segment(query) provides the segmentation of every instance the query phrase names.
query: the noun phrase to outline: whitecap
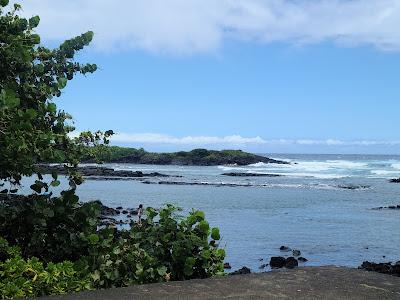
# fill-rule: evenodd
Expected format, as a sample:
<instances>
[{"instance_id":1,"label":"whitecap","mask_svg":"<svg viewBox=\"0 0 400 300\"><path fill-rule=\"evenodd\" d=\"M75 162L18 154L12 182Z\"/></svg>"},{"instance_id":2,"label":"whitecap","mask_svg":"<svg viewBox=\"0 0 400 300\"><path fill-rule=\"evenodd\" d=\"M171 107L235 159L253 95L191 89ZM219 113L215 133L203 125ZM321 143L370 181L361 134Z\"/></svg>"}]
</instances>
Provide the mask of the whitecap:
<instances>
[{"instance_id":1,"label":"whitecap","mask_svg":"<svg viewBox=\"0 0 400 300\"><path fill-rule=\"evenodd\" d=\"M392 176L399 175L400 173L400 171L381 170L371 170L371 173L375 175L379 175L383 176L392 175Z\"/></svg>"},{"instance_id":2,"label":"whitecap","mask_svg":"<svg viewBox=\"0 0 400 300\"><path fill-rule=\"evenodd\" d=\"M394 169L400 170L400 163L395 163L390 166Z\"/></svg>"}]
</instances>

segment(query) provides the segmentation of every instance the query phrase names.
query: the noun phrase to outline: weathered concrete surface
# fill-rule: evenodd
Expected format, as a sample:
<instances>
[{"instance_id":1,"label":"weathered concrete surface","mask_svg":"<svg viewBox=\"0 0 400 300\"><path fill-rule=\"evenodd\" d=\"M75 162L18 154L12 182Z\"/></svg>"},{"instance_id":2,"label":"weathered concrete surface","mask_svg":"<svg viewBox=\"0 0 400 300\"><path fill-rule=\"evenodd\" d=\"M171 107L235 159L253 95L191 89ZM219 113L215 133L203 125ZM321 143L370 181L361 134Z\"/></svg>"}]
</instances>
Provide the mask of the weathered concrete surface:
<instances>
[{"instance_id":1,"label":"weathered concrete surface","mask_svg":"<svg viewBox=\"0 0 400 300\"><path fill-rule=\"evenodd\" d=\"M210 279L135 286L125 288L85 292L71 295L52 297L47 299L71 300L76 299L80 300L137 299L308 299L372 299L376 300L391 299L400 299L400 277L396 277L362 270L327 266L329 267L308 267L291 270L280 270L261 274L241 275Z\"/></svg>"}]
</instances>

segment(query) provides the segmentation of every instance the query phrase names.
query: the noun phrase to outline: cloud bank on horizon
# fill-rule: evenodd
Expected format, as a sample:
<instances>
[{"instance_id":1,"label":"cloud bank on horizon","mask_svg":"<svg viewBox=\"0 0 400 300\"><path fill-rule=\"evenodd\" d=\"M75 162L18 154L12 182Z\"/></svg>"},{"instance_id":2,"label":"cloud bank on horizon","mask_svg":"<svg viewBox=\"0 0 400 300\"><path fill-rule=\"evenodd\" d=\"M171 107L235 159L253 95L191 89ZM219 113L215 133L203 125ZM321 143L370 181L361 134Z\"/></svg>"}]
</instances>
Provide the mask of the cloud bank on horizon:
<instances>
[{"instance_id":1,"label":"cloud bank on horizon","mask_svg":"<svg viewBox=\"0 0 400 300\"><path fill-rule=\"evenodd\" d=\"M374 140L362 140L346 141L334 139L319 140L307 139L273 139L269 140L261 138L260 136L252 137L243 137L240 135L233 135L220 137L216 136L191 136L177 137L169 135L150 133L129 134L127 133L118 133L110 139L114 142L125 144L142 144L146 145L153 144L167 144L179 146L183 145L192 146L208 146L212 145L224 147L234 146L269 145L296 145L311 146L315 145L326 146L359 146L363 147L368 146L400 146L400 141Z\"/></svg>"},{"instance_id":2,"label":"cloud bank on horizon","mask_svg":"<svg viewBox=\"0 0 400 300\"><path fill-rule=\"evenodd\" d=\"M400 51L400 1L396 0L225 0L124 0L117 1L100 0L31 0L23 3L24 14L28 16L38 14L42 20L38 30L46 40L56 40L65 39L91 29L96 33L94 47L101 51L138 49L158 53L187 54L212 53L221 48L225 40L263 43L282 42L295 45L310 44L328 41L348 46L371 45L381 50Z\"/></svg>"}]
</instances>

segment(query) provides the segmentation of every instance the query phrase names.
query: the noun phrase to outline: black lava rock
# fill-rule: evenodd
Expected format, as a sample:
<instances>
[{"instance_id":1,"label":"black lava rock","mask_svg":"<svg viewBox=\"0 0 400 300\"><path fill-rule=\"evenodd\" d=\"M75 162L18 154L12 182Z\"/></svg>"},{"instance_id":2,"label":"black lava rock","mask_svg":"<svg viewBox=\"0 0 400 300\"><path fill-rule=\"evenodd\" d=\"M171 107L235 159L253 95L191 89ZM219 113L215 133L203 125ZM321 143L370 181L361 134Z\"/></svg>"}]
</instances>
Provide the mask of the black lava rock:
<instances>
[{"instance_id":1,"label":"black lava rock","mask_svg":"<svg viewBox=\"0 0 400 300\"><path fill-rule=\"evenodd\" d=\"M286 246L285 246L281 246L280 249L280 251L283 251L288 252L292 250L288 247Z\"/></svg>"},{"instance_id":2,"label":"black lava rock","mask_svg":"<svg viewBox=\"0 0 400 300\"><path fill-rule=\"evenodd\" d=\"M375 263L367 261L364 261L360 267L358 268L360 269L364 269L368 271L372 271L381 273L400 277L400 263L398 262L394 264L390 263L391 262L385 263Z\"/></svg>"},{"instance_id":3,"label":"black lava rock","mask_svg":"<svg viewBox=\"0 0 400 300\"><path fill-rule=\"evenodd\" d=\"M293 257L288 257L285 262L285 267L289 269L293 269L293 268L298 266L298 261Z\"/></svg>"},{"instance_id":4,"label":"black lava rock","mask_svg":"<svg viewBox=\"0 0 400 300\"><path fill-rule=\"evenodd\" d=\"M251 270L250 269L246 267L242 267L242 268L231 273L229 274L232 275L237 275L250 274L251 272Z\"/></svg>"},{"instance_id":5,"label":"black lava rock","mask_svg":"<svg viewBox=\"0 0 400 300\"><path fill-rule=\"evenodd\" d=\"M224 263L224 269L231 269L232 268L230 264L228 263Z\"/></svg>"},{"instance_id":6,"label":"black lava rock","mask_svg":"<svg viewBox=\"0 0 400 300\"><path fill-rule=\"evenodd\" d=\"M286 259L283 257L271 257L270 261L269 265L270 263L271 268L280 268L284 267L286 263Z\"/></svg>"},{"instance_id":7,"label":"black lava rock","mask_svg":"<svg viewBox=\"0 0 400 300\"><path fill-rule=\"evenodd\" d=\"M298 260L300 262L306 262L309 260L303 257L299 257Z\"/></svg>"}]
</instances>

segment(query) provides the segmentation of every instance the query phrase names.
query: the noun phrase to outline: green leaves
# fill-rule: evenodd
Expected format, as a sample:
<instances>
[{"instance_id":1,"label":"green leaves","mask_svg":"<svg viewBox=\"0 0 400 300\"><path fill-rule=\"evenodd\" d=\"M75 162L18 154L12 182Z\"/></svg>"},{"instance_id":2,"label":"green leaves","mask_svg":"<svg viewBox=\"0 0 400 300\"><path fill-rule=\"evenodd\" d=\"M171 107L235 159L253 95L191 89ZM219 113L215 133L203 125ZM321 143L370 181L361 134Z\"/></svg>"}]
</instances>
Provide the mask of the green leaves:
<instances>
[{"instance_id":1,"label":"green leaves","mask_svg":"<svg viewBox=\"0 0 400 300\"><path fill-rule=\"evenodd\" d=\"M40 46L40 36L32 30L40 24L40 16L34 16L28 19L19 15L20 5L14 3L14 8L0 9L0 40L2 44L0 48L0 63L1 67L0 90L0 181L8 181L14 184L18 184L22 176L30 176L35 173L35 164L39 162L60 162L65 163L69 166L68 173L71 188L75 189L83 180L74 172L83 154L87 152L85 147L95 144L108 144L108 137L98 134L88 144L79 139L71 139L68 134L74 129L68 121L71 117L67 112L57 111L57 105L50 100L56 96L61 96L61 91L76 74L93 73L98 67L94 64L81 64L74 57L77 52L90 43L93 38L93 32L88 32L64 42L59 48L51 49ZM44 189L39 184L35 184L31 187L37 192ZM59 181L55 180L47 184L54 187L59 185ZM9 1L0 0L1 7L5 7Z\"/></svg>"},{"instance_id":2,"label":"green leaves","mask_svg":"<svg viewBox=\"0 0 400 300\"><path fill-rule=\"evenodd\" d=\"M206 234L208 234L209 229L209 225L207 221L204 220L202 221L198 224L198 229L199 229L201 233Z\"/></svg>"},{"instance_id":3,"label":"green leaves","mask_svg":"<svg viewBox=\"0 0 400 300\"><path fill-rule=\"evenodd\" d=\"M56 187L60 185L60 181L58 180L54 180L51 182L51 186Z\"/></svg>"},{"instance_id":4,"label":"green leaves","mask_svg":"<svg viewBox=\"0 0 400 300\"><path fill-rule=\"evenodd\" d=\"M68 80L66 79L68 78L62 77L58 79L58 88L61 89L65 88L67 84Z\"/></svg>"},{"instance_id":5,"label":"green leaves","mask_svg":"<svg viewBox=\"0 0 400 300\"><path fill-rule=\"evenodd\" d=\"M32 34L30 37L30 39L32 43L32 44L36 45L40 43L41 40L39 35L37 34Z\"/></svg>"},{"instance_id":6,"label":"green leaves","mask_svg":"<svg viewBox=\"0 0 400 300\"><path fill-rule=\"evenodd\" d=\"M29 19L29 25L31 28L35 28L39 25L40 19L40 17L39 16L35 16Z\"/></svg>"},{"instance_id":7,"label":"green leaves","mask_svg":"<svg viewBox=\"0 0 400 300\"><path fill-rule=\"evenodd\" d=\"M33 184L29 187L37 193L39 194L41 193L43 188L45 188L46 185L43 183L37 180L36 179L35 184Z\"/></svg>"},{"instance_id":8,"label":"green leaves","mask_svg":"<svg viewBox=\"0 0 400 300\"><path fill-rule=\"evenodd\" d=\"M12 247L8 245L7 241L0 237L0 256L6 255L7 260L0 260L0 298L5 299L36 297L47 295L76 292L91 288L90 278L89 274L76 269L76 265L68 261L60 263L50 263L46 264L37 258L33 257L27 259L22 257L22 254L18 247Z\"/></svg>"},{"instance_id":9,"label":"green leaves","mask_svg":"<svg viewBox=\"0 0 400 300\"><path fill-rule=\"evenodd\" d=\"M38 115L37 114L36 110L32 109L27 109L24 113L24 118L29 119L36 119L34 118Z\"/></svg>"},{"instance_id":10,"label":"green leaves","mask_svg":"<svg viewBox=\"0 0 400 300\"><path fill-rule=\"evenodd\" d=\"M157 268L157 271L158 275L163 276L166 274L167 270L168 269L164 266L161 266Z\"/></svg>"},{"instance_id":11,"label":"green leaves","mask_svg":"<svg viewBox=\"0 0 400 300\"><path fill-rule=\"evenodd\" d=\"M99 236L96 234L90 234L88 237L88 241L92 244L97 244L99 241Z\"/></svg>"},{"instance_id":12,"label":"green leaves","mask_svg":"<svg viewBox=\"0 0 400 300\"><path fill-rule=\"evenodd\" d=\"M184 269L184 273L186 276L190 276L192 275L194 271L193 268L195 264L196 260L194 257L187 257L185 261Z\"/></svg>"},{"instance_id":13,"label":"green leaves","mask_svg":"<svg viewBox=\"0 0 400 300\"><path fill-rule=\"evenodd\" d=\"M220 238L220 233L218 228L212 228L211 234L211 238L214 240L219 240Z\"/></svg>"},{"instance_id":14,"label":"green leaves","mask_svg":"<svg viewBox=\"0 0 400 300\"><path fill-rule=\"evenodd\" d=\"M52 103L48 103L47 108L49 112L54 113L56 112L57 108L56 104Z\"/></svg>"},{"instance_id":15,"label":"green leaves","mask_svg":"<svg viewBox=\"0 0 400 300\"><path fill-rule=\"evenodd\" d=\"M17 95L13 90L9 89L2 89L0 95L0 109L1 107L6 108L14 108L20 105L20 100L17 96Z\"/></svg>"},{"instance_id":16,"label":"green leaves","mask_svg":"<svg viewBox=\"0 0 400 300\"><path fill-rule=\"evenodd\" d=\"M3 7L7 6L9 2L9 0L0 0L0 6Z\"/></svg>"}]
</instances>

